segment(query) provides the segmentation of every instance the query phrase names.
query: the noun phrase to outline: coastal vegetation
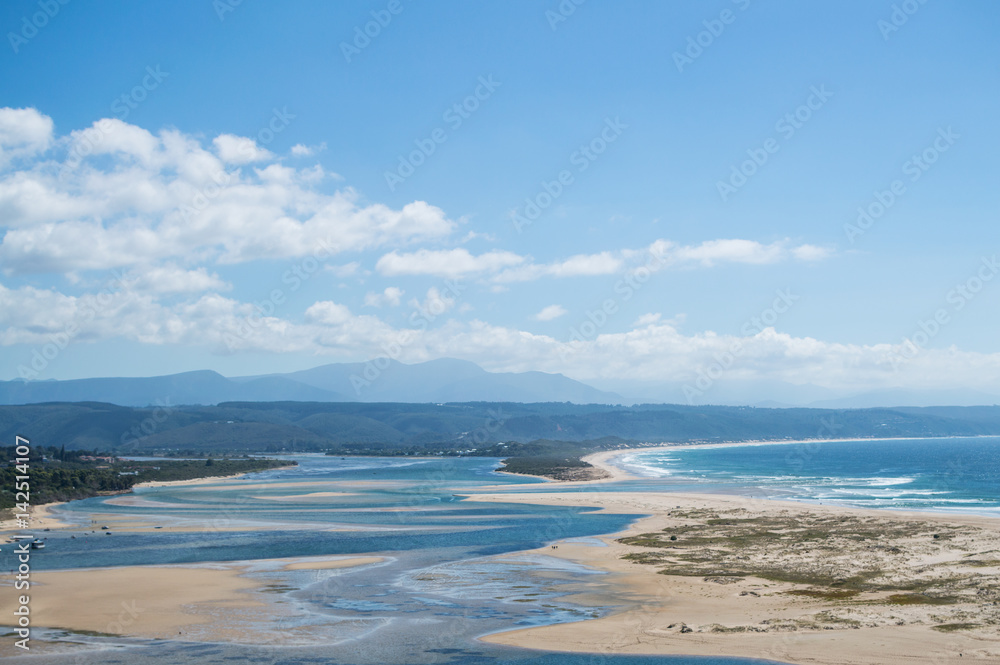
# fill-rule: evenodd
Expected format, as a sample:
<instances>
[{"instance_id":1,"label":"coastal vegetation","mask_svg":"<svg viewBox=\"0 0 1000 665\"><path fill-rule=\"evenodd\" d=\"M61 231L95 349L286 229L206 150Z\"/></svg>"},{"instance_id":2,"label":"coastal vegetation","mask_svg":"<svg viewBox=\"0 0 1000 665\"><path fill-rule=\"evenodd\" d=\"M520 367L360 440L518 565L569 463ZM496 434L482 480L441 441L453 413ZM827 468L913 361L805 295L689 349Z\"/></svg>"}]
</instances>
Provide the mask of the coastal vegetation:
<instances>
[{"instance_id":1,"label":"coastal vegetation","mask_svg":"<svg viewBox=\"0 0 1000 665\"><path fill-rule=\"evenodd\" d=\"M238 456L249 452L387 456L476 456L501 458L505 470L564 480L594 479L602 475L580 459L589 453L642 446L762 440L1000 435L1000 407L960 407L852 409L770 408L649 404L628 406L602 404L478 402L426 404L408 403L309 402L228 402L213 406L170 406L167 399L162 406L135 408L95 402L55 403L0 406L0 441L14 442L14 435L29 431L35 444L58 446L66 451L99 449L124 454L177 457ZM98 491L116 491L121 481L114 475L89 474L77 484ZM71 494L71 484L63 484L61 492Z\"/></svg>"},{"instance_id":2,"label":"coastal vegetation","mask_svg":"<svg viewBox=\"0 0 1000 665\"><path fill-rule=\"evenodd\" d=\"M67 450L62 447L32 446L27 468L30 505L85 498L105 494L124 493L140 482L186 480L212 476L228 476L290 465L294 462L253 457L143 462L123 460L108 453ZM15 465L15 447L0 448L2 464L0 468L0 511L12 508L18 503L15 488L16 477L26 475Z\"/></svg>"},{"instance_id":3,"label":"coastal vegetation","mask_svg":"<svg viewBox=\"0 0 1000 665\"><path fill-rule=\"evenodd\" d=\"M875 625L887 620L934 624L944 632L1000 626L1000 561L985 561L976 553L996 549L997 533L975 525L950 525L859 513L848 514L781 510L753 511L739 507L726 511L707 509L684 509L667 512L668 526L662 530L621 538L618 542L631 547L624 559L655 567L663 575L699 578L705 582L748 586L739 595L783 595L823 604L820 613L796 620L799 628ZM765 629L758 626L712 626L712 632Z\"/></svg>"},{"instance_id":4,"label":"coastal vegetation","mask_svg":"<svg viewBox=\"0 0 1000 665\"><path fill-rule=\"evenodd\" d=\"M601 479L610 476L606 472L576 457L514 457L505 459L499 470L510 473L540 476L562 481L580 481Z\"/></svg>"},{"instance_id":5,"label":"coastal vegetation","mask_svg":"<svg viewBox=\"0 0 1000 665\"><path fill-rule=\"evenodd\" d=\"M662 404L622 406L596 404L471 402L434 404L311 402L230 402L212 406L165 406L133 408L93 402L0 406L0 442L13 443L15 435L30 432L34 444L91 450L110 450L120 453L194 454L211 455L253 452L329 452L333 454L378 455L449 454L497 456L556 456L554 445L591 451L642 444L876 437L978 436L1000 434L1000 407L957 407L836 410L795 408L781 409L742 407L666 405Z\"/></svg>"}]
</instances>

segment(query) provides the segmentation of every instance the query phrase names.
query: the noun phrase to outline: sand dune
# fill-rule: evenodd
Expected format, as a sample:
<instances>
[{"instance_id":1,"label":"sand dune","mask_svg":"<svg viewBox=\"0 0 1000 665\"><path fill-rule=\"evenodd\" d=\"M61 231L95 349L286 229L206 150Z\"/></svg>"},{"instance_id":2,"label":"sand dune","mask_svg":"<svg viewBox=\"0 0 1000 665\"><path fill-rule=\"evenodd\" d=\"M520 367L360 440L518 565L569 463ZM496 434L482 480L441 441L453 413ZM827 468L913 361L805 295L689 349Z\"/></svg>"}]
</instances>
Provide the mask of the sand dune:
<instances>
[{"instance_id":1,"label":"sand dune","mask_svg":"<svg viewBox=\"0 0 1000 665\"><path fill-rule=\"evenodd\" d=\"M622 609L601 619L497 633L484 640L520 647L576 652L747 656L796 663L861 664L957 662L1000 662L1000 523L988 517L896 513L712 495L577 492L559 493L477 495L472 500L600 507L616 513L650 513L625 532L600 538L607 548L567 541L539 551L610 573L591 584L575 585L576 594L566 600L592 606L616 606Z\"/></svg>"}]
</instances>

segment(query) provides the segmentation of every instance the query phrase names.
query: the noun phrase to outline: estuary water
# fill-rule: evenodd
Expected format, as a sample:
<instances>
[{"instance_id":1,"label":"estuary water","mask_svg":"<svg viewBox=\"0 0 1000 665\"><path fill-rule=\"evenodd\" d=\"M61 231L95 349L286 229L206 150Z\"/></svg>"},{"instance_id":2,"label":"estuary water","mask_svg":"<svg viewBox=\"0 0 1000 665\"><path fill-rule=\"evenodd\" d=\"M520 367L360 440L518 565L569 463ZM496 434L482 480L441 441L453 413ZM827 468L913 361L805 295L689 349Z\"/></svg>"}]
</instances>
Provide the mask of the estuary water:
<instances>
[{"instance_id":1,"label":"estuary water","mask_svg":"<svg viewBox=\"0 0 1000 665\"><path fill-rule=\"evenodd\" d=\"M901 439L719 445L674 448L624 454L615 459L618 466L648 480L631 482L634 490L641 486L696 491L723 492L869 508L973 513L1000 517L1000 437Z\"/></svg>"},{"instance_id":2,"label":"estuary water","mask_svg":"<svg viewBox=\"0 0 1000 665\"><path fill-rule=\"evenodd\" d=\"M494 473L499 460L479 458L342 458L319 455L294 456L298 466L218 482L137 489L133 495L87 499L62 506L56 513L77 525L69 532L49 531L46 550L31 557L33 571L143 565L215 565L240 561L246 575L268 585L274 595L273 616L227 611L224 617L226 629L247 639L220 641L194 627L175 640L147 640L35 630L32 639L59 639L67 652L7 659L11 662L87 665L211 663L316 664L397 664L644 665L739 665L757 661L727 658L637 657L549 653L494 646L474 638L497 631L601 616L616 607L580 607L564 598L601 573L530 551L557 539L577 538L596 547L604 544L590 536L621 531L638 515L600 514L591 509L473 502L463 496L489 484L527 490L554 487L539 480ZM278 558L362 554L382 557L380 562L352 568L290 571L272 560ZM0 567L14 567L9 548L2 548ZM143 601L122 588L122 602ZM141 533L117 527L144 522ZM177 584L184 585L184 567L177 567Z\"/></svg>"}]
</instances>

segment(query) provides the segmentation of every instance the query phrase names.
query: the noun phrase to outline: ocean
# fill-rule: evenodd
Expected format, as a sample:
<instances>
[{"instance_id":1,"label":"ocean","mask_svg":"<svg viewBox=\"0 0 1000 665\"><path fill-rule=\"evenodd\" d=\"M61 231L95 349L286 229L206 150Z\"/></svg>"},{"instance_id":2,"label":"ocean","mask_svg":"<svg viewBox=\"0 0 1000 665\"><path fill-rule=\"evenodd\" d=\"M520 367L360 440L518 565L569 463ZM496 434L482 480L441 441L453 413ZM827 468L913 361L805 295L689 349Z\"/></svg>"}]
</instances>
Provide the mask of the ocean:
<instances>
[{"instance_id":1,"label":"ocean","mask_svg":"<svg viewBox=\"0 0 1000 665\"><path fill-rule=\"evenodd\" d=\"M868 508L971 513L1000 517L1000 437L899 439L717 445L674 448L621 454L614 463L644 480L627 483L629 489L655 488L661 491L677 490L733 493L763 497Z\"/></svg>"}]
</instances>

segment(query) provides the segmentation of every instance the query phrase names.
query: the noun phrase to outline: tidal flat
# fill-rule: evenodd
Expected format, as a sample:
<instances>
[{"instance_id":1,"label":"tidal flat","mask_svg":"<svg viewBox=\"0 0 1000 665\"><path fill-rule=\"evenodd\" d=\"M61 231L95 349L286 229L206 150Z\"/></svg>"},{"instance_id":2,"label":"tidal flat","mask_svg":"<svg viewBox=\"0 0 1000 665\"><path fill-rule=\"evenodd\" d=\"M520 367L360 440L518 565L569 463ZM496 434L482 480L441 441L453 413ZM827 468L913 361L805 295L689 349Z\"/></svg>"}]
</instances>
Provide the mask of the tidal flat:
<instances>
[{"instance_id":1,"label":"tidal flat","mask_svg":"<svg viewBox=\"0 0 1000 665\"><path fill-rule=\"evenodd\" d=\"M17 654L9 633L0 647L12 663L128 663L399 663L583 665L597 655L609 665L649 663L739 665L747 656L779 662L876 663L889 652L902 654L895 662L928 662L927 654L963 654L963 662L997 658L997 529L990 517L918 516L718 495L638 490L613 476L600 483L555 483L495 472L497 460L339 458L308 454L296 457L300 466L209 483L139 488L131 501L104 497L51 507L44 512L46 550L31 558L36 589L32 654ZM4 546L2 566L12 563Z\"/></svg>"}]
</instances>

